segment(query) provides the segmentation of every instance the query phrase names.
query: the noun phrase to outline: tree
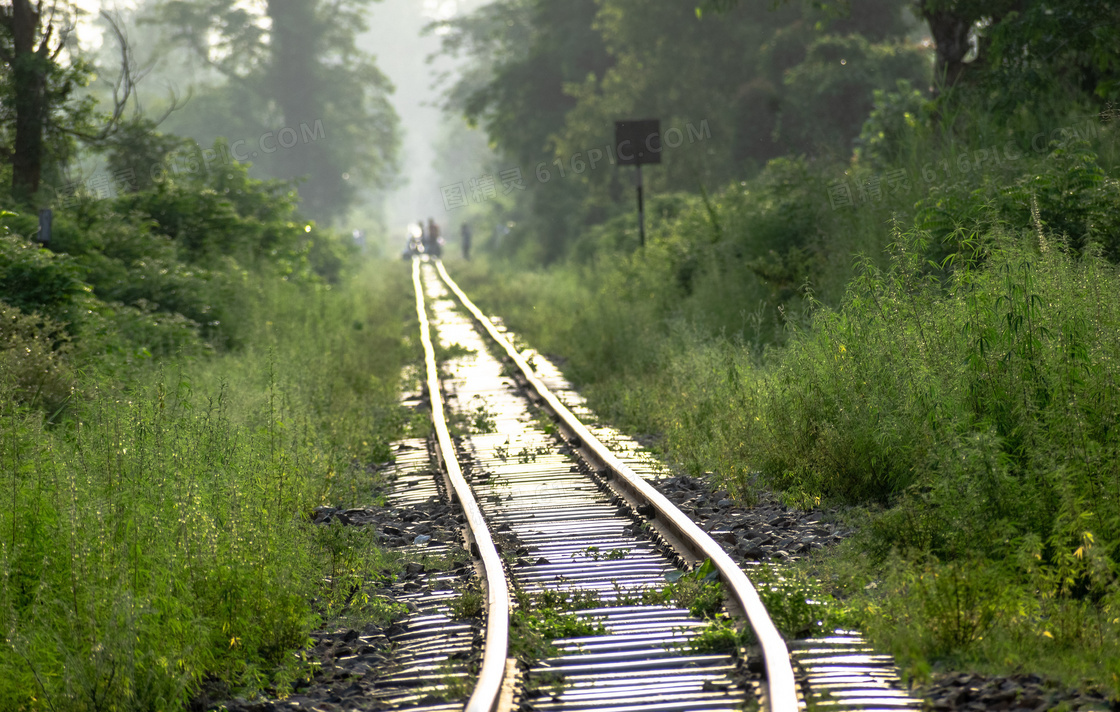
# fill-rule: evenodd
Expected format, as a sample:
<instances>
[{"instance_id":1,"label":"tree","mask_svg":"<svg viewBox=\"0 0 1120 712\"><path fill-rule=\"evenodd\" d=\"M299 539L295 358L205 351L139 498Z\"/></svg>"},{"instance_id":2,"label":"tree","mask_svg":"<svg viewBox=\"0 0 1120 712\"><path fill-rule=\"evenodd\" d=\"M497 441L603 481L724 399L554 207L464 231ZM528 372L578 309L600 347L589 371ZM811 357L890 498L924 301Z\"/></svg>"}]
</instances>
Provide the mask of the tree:
<instances>
[{"instance_id":1,"label":"tree","mask_svg":"<svg viewBox=\"0 0 1120 712\"><path fill-rule=\"evenodd\" d=\"M928 76L928 53L915 45L886 43L872 44L858 34L842 37L827 35L811 44L804 60L786 72L784 78L780 129L776 131L781 144L793 153L830 154L840 161L847 161L852 154L853 144L873 108L875 92L895 89L900 81L920 85Z\"/></svg>"},{"instance_id":2,"label":"tree","mask_svg":"<svg viewBox=\"0 0 1120 712\"><path fill-rule=\"evenodd\" d=\"M541 243L537 255L546 260L560 256L585 227L631 206L630 171L616 170L602 148L611 145L615 120L631 117L659 117L663 131L680 132L681 142L662 154L662 166L646 175L647 186L655 193L711 187L755 175L767 161L791 150L848 155L871 104L873 90L896 85L889 66L898 55L918 53L891 43L907 31L902 12L908 0L866 0L860 13L845 14L804 4L741 3L720 17L696 16L694 4L650 3L646 0L501 0L446 25L445 51L467 53L474 61L448 94L447 107L484 126L493 145L512 158L537 179L524 195L529 208L520 240ZM809 48L826 33L866 33L878 44L857 40L850 66L816 67L828 58L814 58L795 85L785 80L809 55ZM811 95L821 87L836 94L852 90L842 124ZM903 77L924 71L920 55L917 61L900 62ZM808 108L813 116L793 115Z\"/></svg>"},{"instance_id":3,"label":"tree","mask_svg":"<svg viewBox=\"0 0 1120 712\"><path fill-rule=\"evenodd\" d=\"M528 234L538 258L547 261L560 256L575 224L570 215L580 208L581 186L569 180L537 181L537 166L551 164L568 117L578 101L569 88L607 71L613 62L595 25L600 4L594 0L498 0L466 16L445 23L444 52L468 54L472 61L462 78L448 89L445 108L465 116L469 123L480 125L501 153L521 166L527 183L532 184L527 226L510 236L517 249L528 245Z\"/></svg>"},{"instance_id":4,"label":"tree","mask_svg":"<svg viewBox=\"0 0 1120 712\"><path fill-rule=\"evenodd\" d=\"M83 67L79 61L66 70L59 62L73 28L73 10L67 3L52 2L45 18L42 0L35 6L28 0L12 0L11 4L0 8L0 58L5 68L1 77L4 108L0 112L4 135L3 155L12 162L11 186L12 196L17 203L27 203L39 189L42 178L44 158L47 151L47 134L50 130L55 113L61 110L76 85L80 83Z\"/></svg>"},{"instance_id":5,"label":"tree","mask_svg":"<svg viewBox=\"0 0 1120 712\"><path fill-rule=\"evenodd\" d=\"M1036 95L1043 86L1053 90L1055 78L1061 77L1087 94L1103 98L1115 98L1120 91L1120 8L1113 0L911 0L914 14L927 23L935 45L935 65L931 91L935 96L962 83L980 84L984 82L1007 89L1008 83L1031 87ZM855 16L856 3L850 0L816 1L812 3L839 16ZM708 9L724 12L739 6L742 0L701 0L696 11L701 14Z\"/></svg>"},{"instance_id":6,"label":"tree","mask_svg":"<svg viewBox=\"0 0 1120 712\"><path fill-rule=\"evenodd\" d=\"M356 48L356 36L367 27L366 11L372 0L255 0L246 4L235 0L170 0L159 4L155 19L171 28L173 40L187 47L227 82L202 89L194 114L187 110L186 117L201 123L198 111L227 116L233 111L245 124L258 127L257 135L288 130L296 131L297 140L279 150L252 158L273 178L307 178L301 189L301 207L308 215L329 223L355 202L360 187L375 189L389 185L396 171L399 122L387 98L393 87L368 55Z\"/></svg>"},{"instance_id":7,"label":"tree","mask_svg":"<svg viewBox=\"0 0 1120 712\"><path fill-rule=\"evenodd\" d=\"M566 89L567 84L584 81L589 75L600 75L613 64L599 33L593 26L599 9L596 0L501 0L484 7L469 16L445 23L444 51L451 53L470 52L476 68L448 90L446 108L464 113L469 122L481 124L495 144L522 163L534 164L552 155L554 135L562 129L568 112L575 106L576 100Z\"/></svg>"},{"instance_id":8,"label":"tree","mask_svg":"<svg viewBox=\"0 0 1120 712\"><path fill-rule=\"evenodd\" d=\"M0 7L0 98L0 154L11 161L11 195L16 203L30 203L39 191L46 172L59 173L74 150L77 140L94 147L104 147L126 123L125 111L144 72L135 66L127 36L118 20L104 11L99 14L119 45L120 69L111 86L111 105L106 113L98 111L96 99L88 93L79 94L79 90L87 86L95 70L93 65L76 54L72 38L78 11L73 4L56 0L46 9L42 0L32 7L30 0L14 0L9 7ZM154 127L178 106L177 99L173 95L168 110L159 120L144 120L137 114L138 126Z\"/></svg>"}]
</instances>

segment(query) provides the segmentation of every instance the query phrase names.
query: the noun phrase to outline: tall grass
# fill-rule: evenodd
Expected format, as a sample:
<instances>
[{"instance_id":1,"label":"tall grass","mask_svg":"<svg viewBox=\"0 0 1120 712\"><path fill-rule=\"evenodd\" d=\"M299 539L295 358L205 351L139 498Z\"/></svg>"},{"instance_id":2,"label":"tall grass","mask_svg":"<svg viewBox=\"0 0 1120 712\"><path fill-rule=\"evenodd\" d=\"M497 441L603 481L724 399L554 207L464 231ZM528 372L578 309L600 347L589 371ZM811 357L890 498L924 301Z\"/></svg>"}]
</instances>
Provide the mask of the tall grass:
<instances>
[{"instance_id":1,"label":"tall grass","mask_svg":"<svg viewBox=\"0 0 1120 712\"><path fill-rule=\"evenodd\" d=\"M285 685L306 672L290 652L305 642L312 625L336 613L355 594L381 560L369 535L355 539L360 556L340 550L335 536L310 525L308 511L323 502L370 504L372 482L353 467L388 458L387 442L408 423L395 403L401 366L412 356L403 334L408 325L407 283L396 264L367 270L344 287L262 283L253 304L255 332L243 352L133 368L128 386L119 386L120 374L86 374L66 422L48 427L39 411L17 404L11 393L24 385L7 368L0 373L0 573L0 621L6 636L0 647L0 708L18 710L180 710L203 679L216 678L250 689Z\"/></svg>"}]
</instances>

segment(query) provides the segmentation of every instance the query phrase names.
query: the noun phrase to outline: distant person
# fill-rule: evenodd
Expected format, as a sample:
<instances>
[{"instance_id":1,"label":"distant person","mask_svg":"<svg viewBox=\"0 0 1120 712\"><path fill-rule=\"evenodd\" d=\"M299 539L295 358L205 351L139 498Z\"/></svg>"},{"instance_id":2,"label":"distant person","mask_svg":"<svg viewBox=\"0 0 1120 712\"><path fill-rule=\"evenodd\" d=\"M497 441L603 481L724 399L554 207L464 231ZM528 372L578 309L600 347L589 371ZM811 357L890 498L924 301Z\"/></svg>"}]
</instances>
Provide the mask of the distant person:
<instances>
[{"instance_id":1,"label":"distant person","mask_svg":"<svg viewBox=\"0 0 1120 712\"><path fill-rule=\"evenodd\" d=\"M402 254L403 259L409 259L423 254L423 224L419 223L415 225L410 225L408 231L409 233L406 247Z\"/></svg>"},{"instance_id":2,"label":"distant person","mask_svg":"<svg viewBox=\"0 0 1120 712\"><path fill-rule=\"evenodd\" d=\"M434 218L429 217L427 226L426 239L427 252L432 255L438 257L441 255L442 248L441 233L439 226L435 223Z\"/></svg>"},{"instance_id":3,"label":"distant person","mask_svg":"<svg viewBox=\"0 0 1120 712\"><path fill-rule=\"evenodd\" d=\"M471 228L470 228L469 224L464 222L461 227L461 241L462 253L465 260L469 261L472 238Z\"/></svg>"}]
</instances>

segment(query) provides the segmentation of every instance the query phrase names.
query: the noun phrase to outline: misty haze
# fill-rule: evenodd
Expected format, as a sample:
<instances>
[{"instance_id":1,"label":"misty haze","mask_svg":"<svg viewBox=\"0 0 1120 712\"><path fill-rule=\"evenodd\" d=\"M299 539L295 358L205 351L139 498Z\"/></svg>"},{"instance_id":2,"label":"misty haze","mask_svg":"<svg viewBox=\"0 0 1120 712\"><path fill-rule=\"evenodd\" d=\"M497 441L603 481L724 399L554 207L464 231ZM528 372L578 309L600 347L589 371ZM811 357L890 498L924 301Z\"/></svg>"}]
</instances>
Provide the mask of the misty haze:
<instances>
[{"instance_id":1,"label":"misty haze","mask_svg":"<svg viewBox=\"0 0 1120 712\"><path fill-rule=\"evenodd\" d=\"M773 710L1120 710L1120 3L1104 0L0 0L0 712L112 712Z\"/></svg>"}]
</instances>

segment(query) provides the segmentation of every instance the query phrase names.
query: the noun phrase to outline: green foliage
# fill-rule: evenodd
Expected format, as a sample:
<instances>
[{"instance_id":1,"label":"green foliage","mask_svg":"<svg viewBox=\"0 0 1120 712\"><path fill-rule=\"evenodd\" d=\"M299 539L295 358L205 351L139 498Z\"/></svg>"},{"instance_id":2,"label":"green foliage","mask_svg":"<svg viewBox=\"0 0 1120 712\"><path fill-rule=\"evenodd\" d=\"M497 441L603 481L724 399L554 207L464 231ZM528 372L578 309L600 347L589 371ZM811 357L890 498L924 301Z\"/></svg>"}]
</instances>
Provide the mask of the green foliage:
<instances>
[{"instance_id":1,"label":"green foliage","mask_svg":"<svg viewBox=\"0 0 1120 712\"><path fill-rule=\"evenodd\" d=\"M774 624L786 639L797 639L830 634L844 621L831 596L821 590L817 580L796 570L785 570L769 567L756 567L748 573Z\"/></svg>"},{"instance_id":2,"label":"green foliage","mask_svg":"<svg viewBox=\"0 0 1120 712\"><path fill-rule=\"evenodd\" d=\"M82 91L95 75L96 69L86 58L75 52L62 53L67 44L57 28L73 26L79 9L71 4L59 3L44 12L28 6L23 21L17 23L14 3L0 9L0 154L4 159L0 175L0 188L16 205L23 206L46 196L41 183L58 184L67 162L76 152L77 136L89 141L97 141L112 119L97 110L95 99ZM21 145L16 144L20 133Z\"/></svg>"},{"instance_id":3,"label":"green foliage","mask_svg":"<svg viewBox=\"0 0 1120 712\"><path fill-rule=\"evenodd\" d=\"M189 148L190 142L180 137L161 133L156 123L149 119L139 118L121 125L100 149L106 153L107 165L113 175L129 176L133 180L132 190L148 190L154 187L160 175L159 170L179 151Z\"/></svg>"},{"instance_id":4,"label":"green foliage","mask_svg":"<svg viewBox=\"0 0 1120 712\"><path fill-rule=\"evenodd\" d=\"M369 0L345 0L341 2L273 2L251 8L222 0L161 0L146 21L164 26L171 43L183 47L210 64L225 81L199 86L196 100L170 118L167 126L206 145L221 137L259 144L260 152L249 150L260 174L286 180L305 179L299 195L303 212L328 225L357 203L360 189L388 188L398 167L399 120L387 97L393 89L370 55L358 48L358 37L368 26ZM291 146L285 145L279 133L289 128L296 133Z\"/></svg>"},{"instance_id":5,"label":"green foliage","mask_svg":"<svg viewBox=\"0 0 1120 712\"><path fill-rule=\"evenodd\" d=\"M976 235L996 229L1039 232L1043 230L1053 239L1064 241L1078 251L1092 243L1113 261L1120 259L1116 213L1113 209L1117 179L1107 173L1097 150L1084 137L1097 137L1111 129L1090 121L1058 131L1062 137L1051 142L1038 164L1023 166L1024 171L1014 174L1004 171L986 175L968 175L953 183L934 186L926 197L917 204L918 223L935 241L928 254L939 261L954 252L970 253L972 248L966 245ZM967 157L960 165L970 163Z\"/></svg>"},{"instance_id":6,"label":"green foliage","mask_svg":"<svg viewBox=\"0 0 1120 712\"><path fill-rule=\"evenodd\" d=\"M529 185L540 163L550 164L569 111L577 104L568 86L601 74L613 63L594 24L599 7L593 0L558 2L554 0L504 0L484 5L472 13L443 23L443 48L446 53L469 56L470 66L456 83L447 90L445 108L462 114L471 126L483 126L490 141L521 166ZM516 209L544 239L528 239L519 229L502 248L522 252L534 260L552 261L562 254L565 242L573 237L565 219L580 202L580 187L573 181L561 180L544 185L537 183L528 199L532 209Z\"/></svg>"},{"instance_id":7,"label":"green foliage","mask_svg":"<svg viewBox=\"0 0 1120 712\"><path fill-rule=\"evenodd\" d=\"M7 541L0 567L4 572L0 609L12 633L2 660L6 682L0 690L6 706L25 705L35 677L51 686L42 692L47 704L75 709L98 709L105 698L115 698L120 710L181 705L191 683L208 670L227 670L233 681L253 685L264 667L279 664L286 650L302 645L311 619L306 578L313 570L308 547L292 547L286 540L305 541L307 525L290 516L290 510L309 495L310 479L285 474L290 462L307 457L298 444L275 446L279 424L255 433L230 427L223 397L201 410L179 382L178 396L167 394L168 384L160 382L131 394L135 400L120 406L111 398L96 400L78 411L80 439L70 443L58 438L49 452L35 446L35 441L51 437L17 413L5 413L5 424L17 438L5 445L7 459L25 450L24 465L5 467L5 489L10 500L3 522ZM148 469L144 463L178 461L177 468Z\"/></svg>"},{"instance_id":8,"label":"green foliage","mask_svg":"<svg viewBox=\"0 0 1120 712\"><path fill-rule=\"evenodd\" d=\"M517 606L511 611L510 652L520 660L529 663L561 653L554 643L559 639L602 635L606 634L606 630L600 621L589 615L578 615L575 611L597 608L605 605L594 591L550 589L531 595L519 590L515 594Z\"/></svg>"},{"instance_id":9,"label":"green foliage","mask_svg":"<svg viewBox=\"0 0 1120 712\"><path fill-rule=\"evenodd\" d=\"M0 236L0 299L27 312L37 312L63 322L71 335L90 345L89 353L123 354L127 358L200 353L212 347L231 348L242 344L249 329L250 272L303 282L340 282L356 249L352 243L301 219L295 211L295 197L288 184L250 179L244 166L232 165L216 170L165 179L146 189L106 201L85 199L55 213L53 235L47 251L16 235L35 235L38 226L34 215L6 213L0 217L0 225L17 234Z\"/></svg>"},{"instance_id":10,"label":"green foliage","mask_svg":"<svg viewBox=\"0 0 1120 712\"><path fill-rule=\"evenodd\" d=\"M672 604L688 609L693 616L701 618L715 618L723 607L723 590L718 578L718 574L710 560L707 560L690 572L672 572L665 578L670 581L669 585L657 590L651 589L643 592L642 596L645 603Z\"/></svg>"},{"instance_id":11,"label":"green foliage","mask_svg":"<svg viewBox=\"0 0 1120 712\"><path fill-rule=\"evenodd\" d=\"M488 409L488 404L483 397L477 395L472 398L470 403L473 407L469 414L470 418L469 426L472 433L479 433L483 434L496 432L494 413ZM477 406L475 403L477 398Z\"/></svg>"},{"instance_id":12,"label":"green foliage","mask_svg":"<svg viewBox=\"0 0 1120 712\"><path fill-rule=\"evenodd\" d=\"M1096 457L1067 463L1078 475L1071 480L1049 478L1056 452L1081 453L1089 440L1107 452L1115 446L1107 435L1111 414L1103 399L1116 375L1107 370L1085 368L1113 347L1088 333L1111 330L1112 311L1103 297L1114 277L1109 263L1088 255L1078 260L1043 242L1040 250L1011 237L996 237L975 247L987 256L984 270L963 267L942 287L922 273L922 242L902 238L889 272L870 269L855 282L840 311L823 311L814 318L813 329L798 333L777 367L759 383L752 405L760 424L748 434L760 468L778 482L832 497L885 500L914 486L933 486L938 501L951 508L940 512L945 534L971 549L979 532L968 528L989 521L984 540L1005 516L1046 538L1054 519L1042 515L1065 497L1080 498L1111 477L1098 469Z\"/></svg>"},{"instance_id":13,"label":"green foliage","mask_svg":"<svg viewBox=\"0 0 1120 712\"><path fill-rule=\"evenodd\" d=\"M1079 97L1088 95L1100 100L1120 99L1120 61L1117 8L1114 4L1101 0L1066 0L1044 4L1030 4L1007 13L1000 13L999 21L984 29L990 40L985 63L984 88L999 87L995 107L1005 113L1015 112L1020 106L1034 104L1051 96ZM985 13L991 11L982 4Z\"/></svg>"},{"instance_id":14,"label":"green foliage","mask_svg":"<svg viewBox=\"0 0 1120 712\"><path fill-rule=\"evenodd\" d=\"M0 488L6 501L0 515L0 618L9 633L0 654L0 707L7 709L181 709L202 679L213 676L251 692L266 685L280 690L308 672L293 654L316 624L343 616L384 621L400 610L368 592L378 584L369 573L387 567L370 530L310 525L306 514L319 504L369 504L371 479L348 474L353 465L387 460L389 442L407 421L396 402L398 371L411 354L401 339L409 308L406 273L392 267L374 270L338 289L276 280L255 282L248 309L253 327L241 352L148 367L141 361L107 374L87 371L62 423L50 428L31 407L48 398L48 383L69 384L69 347L63 342L51 352L42 340L57 324L4 307L5 334L38 355L37 371L16 352L0 351Z\"/></svg>"},{"instance_id":15,"label":"green foliage","mask_svg":"<svg viewBox=\"0 0 1120 712\"><path fill-rule=\"evenodd\" d=\"M805 59L786 73L783 82L787 90L780 128L777 132L783 144L796 153L805 152L831 154L842 161L851 154L852 144L872 109L874 94L896 86L908 87L923 82L929 74L928 54L919 47L905 44L872 44L860 35L838 36L828 35L815 40L807 49Z\"/></svg>"},{"instance_id":16,"label":"green foliage","mask_svg":"<svg viewBox=\"0 0 1120 712\"><path fill-rule=\"evenodd\" d=\"M485 597L476 584L467 588L448 602L452 618L459 619L481 619L485 606Z\"/></svg>"},{"instance_id":17,"label":"green foliage","mask_svg":"<svg viewBox=\"0 0 1120 712\"><path fill-rule=\"evenodd\" d=\"M509 0L488 5L463 18L446 23L445 52L467 54L471 62L461 80L448 91L447 107L484 126L493 145L537 182L511 206L494 204L510 234L502 239L501 250L528 264L552 263L566 256L598 252L601 246L587 235L605 222L632 213L632 192L627 171L616 170L604 149L612 144L614 121L623 116L658 116L667 140L660 167L645 174L649 193L657 197L755 176L768 161L790 150L846 157L871 104L873 90L893 88L898 77L924 83L929 70L922 49L898 43L906 30L900 0L866 3L848 13L811 5L744 5L721 17L697 17L690 3L653 6L637 0L571 3L552 0ZM626 237L631 249L637 243L636 231Z\"/></svg>"},{"instance_id":18,"label":"green foliage","mask_svg":"<svg viewBox=\"0 0 1120 712\"><path fill-rule=\"evenodd\" d=\"M856 160L882 168L915 163L914 157L908 154L915 150L916 138L922 137L929 125L929 114L928 103L907 79L898 79L894 90L876 89L873 93L873 107L862 125L854 154Z\"/></svg>"},{"instance_id":19,"label":"green foliage","mask_svg":"<svg viewBox=\"0 0 1120 712\"><path fill-rule=\"evenodd\" d=\"M81 274L74 261L63 255L57 255L17 235L0 235L0 297L10 305L27 312L38 312L58 318L65 318L71 302L84 293L85 287L81 280ZM0 218L5 221L17 217L10 213Z\"/></svg>"},{"instance_id":20,"label":"green foliage","mask_svg":"<svg viewBox=\"0 0 1120 712\"><path fill-rule=\"evenodd\" d=\"M540 607L564 610L582 610L596 608L606 605L595 590L571 589L547 589L528 597L524 593L518 594L518 604L529 609Z\"/></svg>"},{"instance_id":21,"label":"green foliage","mask_svg":"<svg viewBox=\"0 0 1120 712\"><path fill-rule=\"evenodd\" d=\"M513 611L511 616L510 653L522 661L529 663L560 653L555 645L555 641L566 638L586 637L607 634L603 624L592 617L579 615L552 607L543 607L531 609L520 607Z\"/></svg>"},{"instance_id":22,"label":"green foliage","mask_svg":"<svg viewBox=\"0 0 1120 712\"><path fill-rule=\"evenodd\" d=\"M957 116L953 125L984 127L975 137L923 125L923 106L902 86L895 97L880 95L880 112L865 125L866 149L845 175L850 182L907 165L908 184L856 209L825 207L832 168L801 161L776 161L757 178L710 195L681 197L680 209L653 223L646 249L631 255L633 223L620 218L597 228L596 238L613 246L549 272L513 272L492 281L483 262L450 267L465 288L543 353L556 353L599 415L635 433L655 434L662 453L694 474L713 472L717 484L748 500L759 487L778 489L789 503L849 503L864 508L857 557L833 581L835 601L791 579L760 588L790 635L858 624L920 674L935 660L1000 669L1039 665L1077 683L1084 677L1120 690L1116 669L1092 665L1115 654L1120 516L1116 501L1118 340L1114 126L1057 114L1002 128L975 115Z\"/></svg>"},{"instance_id":23,"label":"green foliage","mask_svg":"<svg viewBox=\"0 0 1120 712\"><path fill-rule=\"evenodd\" d=\"M714 620L710 620L700 633L689 641L688 646L691 651L697 654L734 654L743 646L749 643L752 638L749 627L736 628L729 618L723 617Z\"/></svg>"},{"instance_id":24,"label":"green foliage","mask_svg":"<svg viewBox=\"0 0 1120 712\"><path fill-rule=\"evenodd\" d=\"M42 410L53 416L69 401L74 385L74 375L67 357L70 345L61 325L41 316L24 314L19 309L0 302L0 393L3 399Z\"/></svg>"},{"instance_id":25,"label":"green foliage","mask_svg":"<svg viewBox=\"0 0 1120 712\"><path fill-rule=\"evenodd\" d=\"M567 83L583 81L587 76L600 74L611 65L601 38L592 26L599 8L592 0L560 3L543 0L506 0L483 6L472 14L445 22L444 51L451 53L468 52L479 66L474 73L468 73L448 94L448 107L462 112L471 123L483 123L492 142L499 144L523 165L533 165L550 154L554 135L562 129L566 114L576 102L565 90ZM476 73L485 70L485 82L479 82Z\"/></svg>"},{"instance_id":26,"label":"green foliage","mask_svg":"<svg viewBox=\"0 0 1120 712\"><path fill-rule=\"evenodd\" d=\"M324 622L332 626L360 627L371 624L386 624L407 614L407 607L381 594L371 593L371 589L381 588L389 575L372 576L370 572L375 570L390 571L396 566L386 552L376 546L377 533L371 528L347 526L334 519L329 525L315 527L312 534L319 561L325 575L324 584L317 592L316 612Z\"/></svg>"},{"instance_id":27,"label":"green foliage","mask_svg":"<svg viewBox=\"0 0 1120 712\"><path fill-rule=\"evenodd\" d=\"M862 628L870 638L894 653L907 674L919 680L928 679L933 664L994 669L1044 670L1047 676L1072 686L1099 685L1115 697L1120 691L1120 670L1115 663L1120 620L1115 596L1097 603L1065 597L1041 596L1032 588L1032 577L1011 561L997 562L983 558L966 558L955 561L914 563L895 558L877 572L880 578L867 584L865 567L852 564L850 551L843 563L826 566L825 575L833 586L852 588L852 581L859 582L838 610L848 624Z\"/></svg>"}]
</instances>

